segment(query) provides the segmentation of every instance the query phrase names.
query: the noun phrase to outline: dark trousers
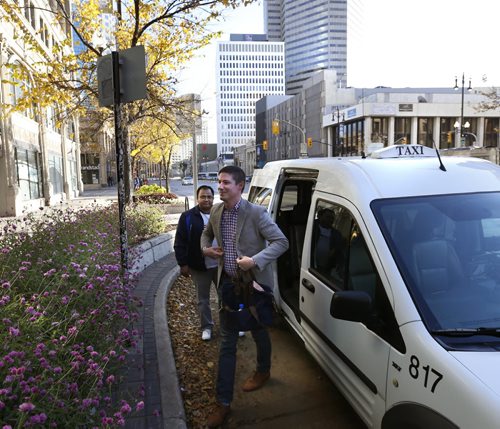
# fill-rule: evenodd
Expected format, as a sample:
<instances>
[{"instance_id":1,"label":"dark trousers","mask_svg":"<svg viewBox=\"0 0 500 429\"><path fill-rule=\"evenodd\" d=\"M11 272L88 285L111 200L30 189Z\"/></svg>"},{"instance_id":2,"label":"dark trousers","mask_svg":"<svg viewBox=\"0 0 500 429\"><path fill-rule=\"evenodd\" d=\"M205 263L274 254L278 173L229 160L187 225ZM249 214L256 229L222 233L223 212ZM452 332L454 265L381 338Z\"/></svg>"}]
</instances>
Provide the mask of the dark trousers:
<instances>
[{"instance_id":1,"label":"dark trousers","mask_svg":"<svg viewBox=\"0 0 500 429\"><path fill-rule=\"evenodd\" d=\"M216 387L217 400L223 404L229 405L233 398L234 384L236 364L236 357L237 343L239 336L238 327L231 324L226 311L222 309L220 312L220 331L221 339L219 353L218 371ZM257 347L257 361L256 370L259 372L266 372L270 371L271 363L271 342L268 330L264 328L250 331ZM218 289L219 293L219 303L221 303L221 297L220 293L223 288L223 284L232 283L229 277L223 275L221 279L221 283Z\"/></svg>"}]
</instances>

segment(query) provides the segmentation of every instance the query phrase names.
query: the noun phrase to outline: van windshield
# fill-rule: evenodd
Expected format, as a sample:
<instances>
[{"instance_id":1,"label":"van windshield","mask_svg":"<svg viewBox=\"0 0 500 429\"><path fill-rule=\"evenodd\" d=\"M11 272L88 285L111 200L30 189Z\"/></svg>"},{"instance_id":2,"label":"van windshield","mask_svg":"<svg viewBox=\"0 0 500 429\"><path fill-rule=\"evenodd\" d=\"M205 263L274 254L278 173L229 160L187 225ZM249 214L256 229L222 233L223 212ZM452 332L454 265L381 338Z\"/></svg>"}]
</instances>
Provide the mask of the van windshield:
<instances>
[{"instance_id":1,"label":"van windshield","mask_svg":"<svg viewBox=\"0 0 500 429\"><path fill-rule=\"evenodd\" d=\"M372 209L400 271L428 329L434 332L484 328L500 328L500 193L460 194L377 200L372 202Z\"/></svg>"}]
</instances>

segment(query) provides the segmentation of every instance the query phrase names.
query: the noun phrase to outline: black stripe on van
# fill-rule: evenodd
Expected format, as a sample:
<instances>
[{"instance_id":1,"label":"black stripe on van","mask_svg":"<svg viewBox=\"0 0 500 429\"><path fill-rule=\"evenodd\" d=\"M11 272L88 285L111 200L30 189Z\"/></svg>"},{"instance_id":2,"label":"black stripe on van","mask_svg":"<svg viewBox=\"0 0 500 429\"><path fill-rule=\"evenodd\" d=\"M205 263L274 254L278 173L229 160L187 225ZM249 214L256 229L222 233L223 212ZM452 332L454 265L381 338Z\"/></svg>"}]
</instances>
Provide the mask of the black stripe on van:
<instances>
[{"instance_id":1,"label":"black stripe on van","mask_svg":"<svg viewBox=\"0 0 500 429\"><path fill-rule=\"evenodd\" d=\"M328 346L335 354L339 356L344 363L350 368L369 389L375 394L377 394L377 387L347 356L326 337L315 325L303 312L300 311L301 317Z\"/></svg>"}]
</instances>

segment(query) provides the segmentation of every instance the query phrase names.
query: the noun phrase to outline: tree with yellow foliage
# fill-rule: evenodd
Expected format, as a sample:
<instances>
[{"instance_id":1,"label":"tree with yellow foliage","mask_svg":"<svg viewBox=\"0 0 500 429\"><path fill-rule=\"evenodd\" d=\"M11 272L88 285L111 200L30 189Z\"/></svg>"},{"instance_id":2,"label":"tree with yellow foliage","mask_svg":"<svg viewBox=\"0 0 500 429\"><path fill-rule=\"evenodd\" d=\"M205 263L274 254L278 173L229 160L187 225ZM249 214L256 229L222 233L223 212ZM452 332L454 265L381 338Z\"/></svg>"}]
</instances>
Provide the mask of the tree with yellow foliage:
<instances>
[{"instance_id":1,"label":"tree with yellow foliage","mask_svg":"<svg viewBox=\"0 0 500 429\"><path fill-rule=\"evenodd\" d=\"M170 127L160 121L148 118L133 125L130 130L131 138L134 147L131 152L131 162L133 170L137 171L137 161L140 159L150 162L160 164L164 174L167 192L170 192L169 182L168 180L171 156L175 146L179 144L180 138ZM160 187L162 178L160 177Z\"/></svg>"},{"instance_id":2,"label":"tree with yellow foliage","mask_svg":"<svg viewBox=\"0 0 500 429\"><path fill-rule=\"evenodd\" d=\"M253 0L117 0L115 5L109 0L73 0L71 9L67 0L47 0L48 8L54 15L54 24L67 26L67 34L73 36L52 45L50 53L42 49L34 36L28 33L22 36L25 49L35 50L41 60L35 65L10 64L15 82L36 82L33 87L23 92L14 109L23 109L34 103L40 106L58 106L59 119L63 121L65 113L77 111L89 121L94 129L112 120L112 112L106 108L98 108L96 67L98 58L115 50L122 50L140 45L145 47L146 59L147 98L123 105L122 123L125 129L126 151L125 185L126 201L130 201L131 179L131 169L128 163L130 151L128 130L130 126L154 118L175 133L179 114L188 116L193 113L185 111L190 109L176 94L176 75L195 54L197 50L209 44L219 33L211 31L208 25L221 17L224 9L250 4ZM14 0L5 0L2 5L11 21L22 20L25 2ZM77 51L73 51L73 41ZM108 20L108 27L103 21Z\"/></svg>"}]
</instances>

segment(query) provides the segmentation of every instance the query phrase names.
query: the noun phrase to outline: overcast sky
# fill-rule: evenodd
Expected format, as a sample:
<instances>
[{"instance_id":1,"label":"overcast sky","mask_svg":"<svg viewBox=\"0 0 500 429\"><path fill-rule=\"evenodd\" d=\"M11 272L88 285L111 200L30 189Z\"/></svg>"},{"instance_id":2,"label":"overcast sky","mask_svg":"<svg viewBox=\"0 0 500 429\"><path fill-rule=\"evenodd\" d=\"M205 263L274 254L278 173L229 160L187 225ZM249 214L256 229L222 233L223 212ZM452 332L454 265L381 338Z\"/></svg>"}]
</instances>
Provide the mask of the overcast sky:
<instances>
[{"instance_id":1,"label":"overcast sky","mask_svg":"<svg viewBox=\"0 0 500 429\"><path fill-rule=\"evenodd\" d=\"M441 87L454 85L455 76L459 76L459 86L462 73L472 78L472 86L500 86L500 0L363 0L363 5L356 19L356 31L349 32L348 49L348 70L347 85L355 87L373 87L381 85L391 87ZM201 94L204 109L210 112L208 119L215 122L215 43L200 52L200 56L195 60L178 76L181 82L180 93L196 92ZM228 12L224 21L213 26L225 32L220 40L229 40L229 33L263 33L263 2L259 1L249 6ZM213 132L209 132L210 139L215 139Z\"/></svg>"}]
</instances>

